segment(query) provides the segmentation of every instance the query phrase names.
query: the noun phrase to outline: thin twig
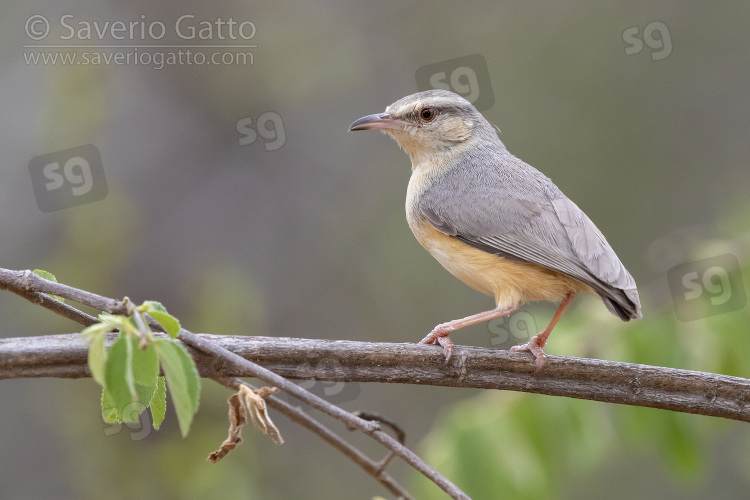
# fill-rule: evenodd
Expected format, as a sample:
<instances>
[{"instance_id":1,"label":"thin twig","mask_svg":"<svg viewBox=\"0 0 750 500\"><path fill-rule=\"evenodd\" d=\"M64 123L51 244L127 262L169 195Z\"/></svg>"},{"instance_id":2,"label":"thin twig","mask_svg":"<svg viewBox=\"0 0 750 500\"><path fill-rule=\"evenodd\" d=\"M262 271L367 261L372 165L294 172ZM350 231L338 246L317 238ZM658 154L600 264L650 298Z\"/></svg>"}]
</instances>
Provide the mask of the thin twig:
<instances>
[{"instance_id":1,"label":"thin twig","mask_svg":"<svg viewBox=\"0 0 750 500\"><path fill-rule=\"evenodd\" d=\"M188 345L202 352L211 354L220 359L225 367L233 366L247 373L251 377L257 378L288 393L315 408L343 422L348 426L350 425L365 433L370 433L379 427L378 423L365 421L311 393L284 378L261 366L247 360L220 346L216 345L202 337L181 328L178 338Z\"/></svg>"},{"instance_id":2,"label":"thin twig","mask_svg":"<svg viewBox=\"0 0 750 500\"><path fill-rule=\"evenodd\" d=\"M353 414L366 420L378 421L379 422L392 430L395 435L396 440L401 444L405 444L405 432L395 423L385 417L381 416L382 415L367 412L355 411ZM378 464L381 469L385 468L395 456L395 452L389 452Z\"/></svg>"},{"instance_id":3,"label":"thin twig","mask_svg":"<svg viewBox=\"0 0 750 500\"><path fill-rule=\"evenodd\" d=\"M181 329L178 337L187 344L199 350L213 354L225 363L235 365L267 383L280 389L315 408L342 422L349 427L353 427L365 433L394 452L433 482L454 499L468 499L469 497L454 484L427 464L424 460L389 435L379 430L379 424L359 418L333 405L280 376L225 349L191 332Z\"/></svg>"},{"instance_id":4,"label":"thin twig","mask_svg":"<svg viewBox=\"0 0 750 500\"><path fill-rule=\"evenodd\" d=\"M347 457L373 477L390 492L399 499L412 500L412 496L384 470L380 463L374 461L315 419L310 416L299 408L291 405L279 398L272 396L265 399L270 407L311 431ZM239 384L244 384L256 391L257 388L237 378L230 378L226 379L213 379L222 385L231 389L237 390Z\"/></svg>"},{"instance_id":5,"label":"thin twig","mask_svg":"<svg viewBox=\"0 0 750 500\"><path fill-rule=\"evenodd\" d=\"M276 374L200 337L182 328L178 336L184 343L202 352L210 354L222 360L224 365L246 370L249 376L255 377L288 393L324 413L366 433L372 432L380 426L376 423L363 420L358 418ZM121 314L127 312L127 301L112 299L44 279L30 271L13 271L0 268L0 282L14 290L50 293L114 314Z\"/></svg>"},{"instance_id":6,"label":"thin twig","mask_svg":"<svg viewBox=\"0 0 750 500\"><path fill-rule=\"evenodd\" d=\"M65 303L55 299L44 293L38 292L29 292L6 287L0 281L0 290L7 289L33 303L41 306L66 318L78 323L88 326L97 322L96 318Z\"/></svg>"},{"instance_id":7,"label":"thin twig","mask_svg":"<svg viewBox=\"0 0 750 500\"><path fill-rule=\"evenodd\" d=\"M396 423L381 415L375 413L360 411L356 411L352 413L359 417L369 421L376 421L381 423L390 428L394 432L395 436L399 443L404 444L405 442L405 433Z\"/></svg>"},{"instance_id":8,"label":"thin twig","mask_svg":"<svg viewBox=\"0 0 750 500\"><path fill-rule=\"evenodd\" d=\"M270 371L204 339L193 333L181 328L179 335L180 340L198 350L215 356L222 366L234 367L247 372L252 376L281 389L313 407L344 423L350 428L355 428L370 436L398 455L442 489L453 499L468 499L469 497L445 477L432 468L417 455L380 430L378 424L361 419L333 405ZM18 292L33 292L54 294L114 314L126 313L126 302L112 299L44 279L28 271L13 271L0 268L0 289L9 289ZM35 303L39 297L36 293L18 293ZM79 319L90 323L84 316L78 315ZM4 358L0 351L0 361Z\"/></svg>"},{"instance_id":9,"label":"thin twig","mask_svg":"<svg viewBox=\"0 0 750 500\"><path fill-rule=\"evenodd\" d=\"M112 299L90 292L82 290L60 283L47 280L35 274L31 270L17 271L0 268L0 289L8 289L15 292L38 292L56 295L79 303L88 305L100 311L105 311L115 314L125 314L124 301Z\"/></svg>"}]
</instances>

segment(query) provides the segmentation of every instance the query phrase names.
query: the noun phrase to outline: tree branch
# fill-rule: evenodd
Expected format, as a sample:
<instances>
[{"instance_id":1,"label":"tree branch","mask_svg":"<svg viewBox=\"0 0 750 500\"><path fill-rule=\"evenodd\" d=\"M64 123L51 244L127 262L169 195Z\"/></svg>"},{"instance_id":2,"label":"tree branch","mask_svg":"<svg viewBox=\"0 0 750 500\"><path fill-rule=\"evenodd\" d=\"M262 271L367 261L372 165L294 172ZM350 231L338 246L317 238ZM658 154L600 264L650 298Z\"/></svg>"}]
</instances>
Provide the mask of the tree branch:
<instances>
[{"instance_id":1,"label":"tree branch","mask_svg":"<svg viewBox=\"0 0 750 500\"><path fill-rule=\"evenodd\" d=\"M581 358L550 356L542 372L535 376L533 359L528 355L499 350L457 346L451 364L444 368L439 347L410 344L376 343L270 337L252 337L193 334L199 339L253 361L284 377L333 381L398 383L510 390L657 408L726 418L750 422L750 379L662 367ZM87 350L76 334L64 335L0 339L0 379L26 377L88 377ZM256 376L249 372L189 347L202 376L214 378Z\"/></svg>"},{"instance_id":2,"label":"tree branch","mask_svg":"<svg viewBox=\"0 0 750 500\"><path fill-rule=\"evenodd\" d=\"M105 311L115 314L125 314L125 310L123 301L112 299L90 292L82 290L60 283L47 280L35 274L29 270L17 271L0 268L0 290L7 289L36 303L37 300L29 298L29 292L36 292L44 294L53 294L79 303L88 305L100 311Z\"/></svg>"},{"instance_id":3,"label":"tree branch","mask_svg":"<svg viewBox=\"0 0 750 500\"><path fill-rule=\"evenodd\" d=\"M288 381L284 378L221 347L203 339L194 333L181 329L179 333L179 339L199 353L211 355L212 361L223 367L234 367L279 388L336 419L345 423L350 430L356 429L368 435L399 456L442 489L453 499L462 500L470 498L448 479L434 469L401 443L379 429L378 423L369 421L347 412L317 396ZM10 290L27 299L84 325L90 325L95 318L45 295L50 293L115 314L127 313L126 301L111 299L44 279L28 271L13 271L0 268L0 289ZM373 476L387 489L394 492L400 486L382 474L385 463L379 467L379 474ZM316 427L318 435L333 434L309 416L305 421L312 427ZM0 367L5 366L4 357L0 351ZM365 464L355 460L355 463L370 472ZM69 373L75 372L75 366L68 364ZM341 446L334 446L340 451L349 456ZM160 328L155 322L152 326Z\"/></svg>"}]
</instances>

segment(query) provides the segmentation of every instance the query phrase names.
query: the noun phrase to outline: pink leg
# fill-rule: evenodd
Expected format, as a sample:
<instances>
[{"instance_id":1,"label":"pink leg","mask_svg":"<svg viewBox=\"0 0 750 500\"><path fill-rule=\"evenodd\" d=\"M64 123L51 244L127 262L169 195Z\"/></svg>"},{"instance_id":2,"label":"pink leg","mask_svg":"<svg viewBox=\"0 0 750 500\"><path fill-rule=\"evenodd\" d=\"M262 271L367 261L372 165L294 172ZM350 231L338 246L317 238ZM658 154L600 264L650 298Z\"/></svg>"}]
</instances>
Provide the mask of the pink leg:
<instances>
[{"instance_id":1,"label":"pink leg","mask_svg":"<svg viewBox=\"0 0 750 500\"><path fill-rule=\"evenodd\" d=\"M454 348L454 343L449 339L449 334L458 329L480 322L495 318L509 315L519 307L519 305L503 308L498 308L473 315L460 319L447 322L436 326L425 338L420 341L420 344L438 344L443 347L445 359L446 365L451 358Z\"/></svg>"},{"instance_id":2,"label":"pink leg","mask_svg":"<svg viewBox=\"0 0 750 500\"><path fill-rule=\"evenodd\" d=\"M542 368L547 358L542 348L544 347L554 326L556 325L575 296L577 292L569 292L562 301L559 306L552 319L545 330L534 336L525 344L511 347L511 351L515 352L524 351L532 353L536 359L536 372L538 373Z\"/></svg>"}]
</instances>

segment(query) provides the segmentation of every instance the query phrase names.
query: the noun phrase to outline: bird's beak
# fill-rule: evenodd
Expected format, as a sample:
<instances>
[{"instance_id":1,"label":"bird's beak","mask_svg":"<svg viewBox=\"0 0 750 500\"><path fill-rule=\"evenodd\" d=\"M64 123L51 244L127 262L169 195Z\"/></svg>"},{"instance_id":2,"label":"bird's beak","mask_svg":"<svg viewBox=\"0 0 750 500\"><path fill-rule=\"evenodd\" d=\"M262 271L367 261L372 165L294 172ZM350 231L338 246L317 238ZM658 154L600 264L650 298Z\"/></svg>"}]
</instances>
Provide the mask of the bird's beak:
<instances>
[{"instance_id":1,"label":"bird's beak","mask_svg":"<svg viewBox=\"0 0 750 500\"><path fill-rule=\"evenodd\" d=\"M358 119L351 124L348 130L350 131L380 129L385 130L402 130L406 122L393 118L388 113L380 113L376 114L368 115Z\"/></svg>"}]
</instances>

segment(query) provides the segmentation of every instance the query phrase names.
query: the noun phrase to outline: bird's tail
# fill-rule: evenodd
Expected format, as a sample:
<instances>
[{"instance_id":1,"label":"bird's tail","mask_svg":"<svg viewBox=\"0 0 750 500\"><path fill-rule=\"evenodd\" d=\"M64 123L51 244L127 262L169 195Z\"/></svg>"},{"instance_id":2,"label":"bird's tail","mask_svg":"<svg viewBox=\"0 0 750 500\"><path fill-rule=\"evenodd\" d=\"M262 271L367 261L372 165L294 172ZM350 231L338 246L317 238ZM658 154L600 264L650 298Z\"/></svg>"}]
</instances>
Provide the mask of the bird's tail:
<instances>
[{"instance_id":1,"label":"bird's tail","mask_svg":"<svg viewBox=\"0 0 750 500\"><path fill-rule=\"evenodd\" d=\"M608 310L619 317L624 321L628 321L632 319L638 319L642 318L641 306L637 290L633 288L624 290L620 289L611 289L606 292L599 292L602 299Z\"/></svg>"}]
</instances>

